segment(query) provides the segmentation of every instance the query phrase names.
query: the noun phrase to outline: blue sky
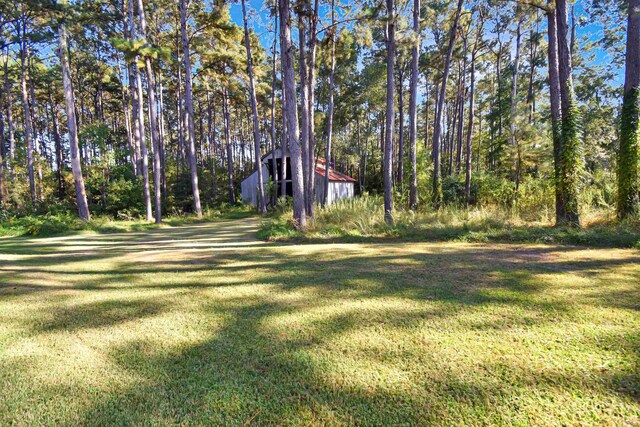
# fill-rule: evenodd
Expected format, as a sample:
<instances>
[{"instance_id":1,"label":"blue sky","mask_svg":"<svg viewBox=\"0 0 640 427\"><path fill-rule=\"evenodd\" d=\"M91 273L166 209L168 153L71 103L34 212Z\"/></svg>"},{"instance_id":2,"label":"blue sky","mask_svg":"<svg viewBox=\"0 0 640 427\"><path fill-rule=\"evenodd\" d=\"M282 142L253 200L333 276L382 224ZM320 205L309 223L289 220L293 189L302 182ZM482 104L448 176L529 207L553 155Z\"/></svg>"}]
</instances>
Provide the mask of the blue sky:
<instances>
[{"instance_id":1,"label":"blue sky","mask_svg":"<svg viewBox=\"0 0 640 427\"><path fill-rule=\"evenodd\" d=\"M268 50L270 50L273 40L271 17L266 9L262 0L251 0L248 2L250 15L249 20L250 27L254 29L258 35L264 47ZM599 23L588 23L585 25L578 27L577 34L579 39L585 37L590 41L598 41L602 36L602 29ZM230 12L232 21L238 25L242 25L242 14L240 2L231 4ZM593 49L596 60L596 64L604 64L609 63L613 60L608 53L602 49ZM586 16L587 12L587 5L586 0L576 0L575 5L576 17ZM624 71L623 70L619 68L614 84L622 85ZM544 33L546 29L545 19L542 19L540 30ZM510 35L504 35L504 41L509 41ZM325 8L324 13L328 12L328 8ZM294 27L294 37L296 36Z\"/></svg>"}]
</instances>

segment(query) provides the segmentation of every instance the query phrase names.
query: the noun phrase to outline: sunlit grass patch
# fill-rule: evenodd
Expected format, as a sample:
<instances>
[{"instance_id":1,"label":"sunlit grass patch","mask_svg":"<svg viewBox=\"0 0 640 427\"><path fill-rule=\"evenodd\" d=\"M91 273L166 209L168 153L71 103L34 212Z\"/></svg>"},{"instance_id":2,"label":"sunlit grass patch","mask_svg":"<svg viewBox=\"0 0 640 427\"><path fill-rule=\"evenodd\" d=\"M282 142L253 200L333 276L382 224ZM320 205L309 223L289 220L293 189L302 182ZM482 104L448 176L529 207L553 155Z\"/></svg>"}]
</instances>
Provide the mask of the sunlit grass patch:
<instances>
[{"instance_id":1,"label":"sunlit grass patch","mask_svg":"<svg viewBox=\"0 0 640 427\"><path fill-rule=\"evenodd\" d=\"M628 249L593 249L547 245L445 242L366 241L334 244L268 243L256 239L257 220L243 219L117 234L0 240L0 424L317 425L562 425L622 425L640 420L640 306L640 252Z\"/></svg>"}]
</instances>

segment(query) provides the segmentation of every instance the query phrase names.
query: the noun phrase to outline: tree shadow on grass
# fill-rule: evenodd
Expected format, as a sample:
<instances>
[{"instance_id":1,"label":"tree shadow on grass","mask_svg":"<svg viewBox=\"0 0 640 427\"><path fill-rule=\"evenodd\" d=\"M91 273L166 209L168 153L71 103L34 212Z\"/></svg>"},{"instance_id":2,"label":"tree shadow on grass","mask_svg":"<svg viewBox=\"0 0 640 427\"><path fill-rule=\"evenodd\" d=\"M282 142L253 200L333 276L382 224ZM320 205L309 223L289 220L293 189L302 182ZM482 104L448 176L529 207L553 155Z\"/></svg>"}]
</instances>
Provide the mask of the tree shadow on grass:
<instances>
[{"instance_id":1,"label":"tree shadow on grass","mask_svg":"<svg viewBox=\"0 0 640 427\"><path fill-rule=\"evenodd\" d=\"M399 425L534 422L525 411L519 416L516 402L526 393L553 401L556 392L573 391L582 396L616 396L637 401L640 378L627 365L604 371L585 365L586 378L573 383L575 373L561 370L547 371L506 360L480 364L481 353L467 355L479 362L466 364L476 377L452 370L455 365L441 357L454 357L457 345L469 352L465 342L437 341L458 333L461 339L481 339L497 345L500 338L514 338L513 329L550 328L557 322L575 323L582 309L610 304L616 311L634 309L640 275L637 256L628 254L612 260L584 256L567 261L579 249L564 247L528 247L469 245L406 247L386 244L327 246L268 245L264 247L215 246L193 251L174 246L167 250L143 252L159 236L137 237L138 246L128 244L121 254L103 248L60 269L66 252L50 242L44 256L36 254L12 268L11 260L0 263L0 280L14 280L30 290L13 296L18 305L28 296L63 291L67 298L63 301L55 300L34 314L33 335L104 330L144 320L151 326L154 318L182 306L192 307L183 316L205 324L211 315L223 320L190 343L161 345L133 335L115 344L96 344L115 370L131 374L131 383L100 392L88 407L77 409L80 424L197 424L220 425L334 424ZM618 345L626 360L638 359L638 339L631 334L612 336L597 332L596 338L580 344L587 352L603 351L602 340ZM553 282L560 277L595 280L600 274L616 272L616 284L600 281L597 295L567 281ZM73 299L79 295L110 295L110 299L85 303ZM203 228L189 232L211 240L213 231ZM221 239L232 245L234 232L225 230ZM551 422L567 408L552 407ZM43 284L40 274L54 279L55 285ZM100 260L107 264L73 270ZM418 340L416 330L427 334ZM171 236L160 233L167 242Z\"/></svg>"}]
</instances>

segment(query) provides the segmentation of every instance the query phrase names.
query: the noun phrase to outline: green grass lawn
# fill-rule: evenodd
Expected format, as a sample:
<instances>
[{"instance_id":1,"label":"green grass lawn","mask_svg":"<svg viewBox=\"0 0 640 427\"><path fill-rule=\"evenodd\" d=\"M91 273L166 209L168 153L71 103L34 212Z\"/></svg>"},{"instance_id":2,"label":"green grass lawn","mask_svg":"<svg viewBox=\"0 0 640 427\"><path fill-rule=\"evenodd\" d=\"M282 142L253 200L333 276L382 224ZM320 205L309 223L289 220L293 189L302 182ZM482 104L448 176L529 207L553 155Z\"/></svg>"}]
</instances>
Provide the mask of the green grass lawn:
<instances>
[{"instance_id":1,"label":"green grass lawn","mask_svg":"<svg viewBox=\"0 0 640 427\"><path fill-rule=\"evenodd\" d=\"M393 242L324 244L268 243L256 239L256 219L237 219L115 234L39 238L0 238L0 424L123 425L127 424L274 425L579 425L638 425L640 421L640 251L632 249L595 249L548 245Z\"/></svg>"}]
</instances>

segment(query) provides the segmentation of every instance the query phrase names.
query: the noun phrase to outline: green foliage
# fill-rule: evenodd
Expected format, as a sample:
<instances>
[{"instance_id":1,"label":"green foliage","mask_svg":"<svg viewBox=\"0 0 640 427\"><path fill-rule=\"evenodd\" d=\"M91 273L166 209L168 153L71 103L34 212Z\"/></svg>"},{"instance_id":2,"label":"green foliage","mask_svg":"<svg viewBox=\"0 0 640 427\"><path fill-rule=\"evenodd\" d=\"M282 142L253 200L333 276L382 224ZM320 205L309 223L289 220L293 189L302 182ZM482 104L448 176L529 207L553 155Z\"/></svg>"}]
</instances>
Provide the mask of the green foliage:
<instances>
[{"instance_id":1,"label":"green foliage","mask_svg":"<svg viewBox=\"0 0 640 427\"><path fill-rule=\"evenodd\" d=\"M291 210L278 212L262 224L259 233L260 238L267 240L289 240L314 241L318 240L367 241L374 239L400 239L410 241L444 241L487 242L554 243L600 247L640 247L640 219L617 222L610 217L611 210L594 210L584 216L592 219L585 228L563 227L553 227L553 185L548 181L542 185L538 181L522 186L532 191L532 195L517 202L521 209L510 209L494 205L480 206L468 209L452 206L433 211L414 212L410 210L397 210L394 214L394 225L385 223L383 205L380 198L366 195L355 199L343 200L324 209L317 208L314 225L305 232L294 231Z\"/></svg>"},{"instance_id":2,"label":"green foliage","mask_svg":"<svg viewBox=\"0 0 640 427\"><path fill-rule=\"evenodd\" d=\"M633 89L625 94L622 109L620 139L620 146L618 154L618 215L621 217L626 217L634 214L640 211L640 169L639 165L640 147L638 140L640 136L638 132L640 109L639 103L640 99L640 88Z\"/></svg>"},{"instance_id":3,"label":"green foliage","mask_svg":"<svg viewBox=\"0 0 640 427\"><path fill-rule=\"evenodd\" d=\"M579 207L578 198L581 174L583 170L581 158L581 144L579 136L580 116L579 111L572 102L566 114L562 117L561 134L562 145L560 154L559 177L559 185L565 208L564 217L559 219L563 224L575 226L579 224Z\"/></svg>"}]
</instances>

